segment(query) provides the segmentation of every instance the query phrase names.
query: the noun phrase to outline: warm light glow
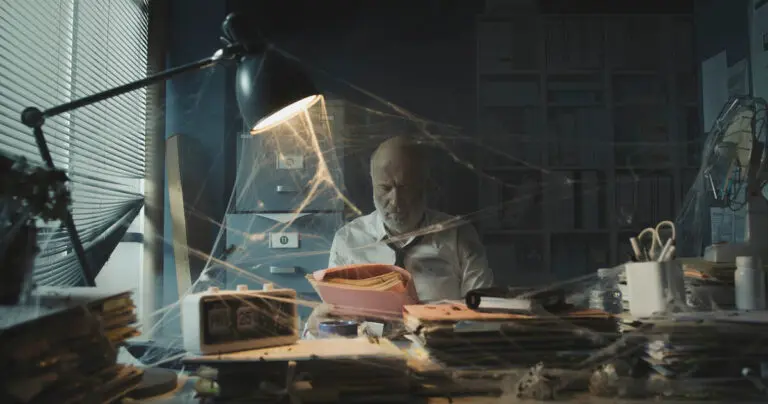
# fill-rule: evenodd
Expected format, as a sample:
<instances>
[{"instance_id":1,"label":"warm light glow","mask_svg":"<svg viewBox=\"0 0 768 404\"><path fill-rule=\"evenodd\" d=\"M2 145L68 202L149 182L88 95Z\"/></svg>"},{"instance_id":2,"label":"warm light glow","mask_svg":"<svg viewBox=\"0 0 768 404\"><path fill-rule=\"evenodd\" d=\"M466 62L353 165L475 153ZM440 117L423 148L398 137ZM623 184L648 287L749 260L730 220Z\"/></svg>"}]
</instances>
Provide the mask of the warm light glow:
<instances>
[{"instance_id":1,"label":"warm light glow","mask_svg":"<svg viewBox=\"0 0 768 404\"><path fill-rule=\"evenodd\" d=\"M295 102L289 105L261 120L254 126L250 133L254 135L272 128L290 119L296 115L306 110L320 100L321 96L319 95L313 95Z\"/></svg>"}]
</instances>

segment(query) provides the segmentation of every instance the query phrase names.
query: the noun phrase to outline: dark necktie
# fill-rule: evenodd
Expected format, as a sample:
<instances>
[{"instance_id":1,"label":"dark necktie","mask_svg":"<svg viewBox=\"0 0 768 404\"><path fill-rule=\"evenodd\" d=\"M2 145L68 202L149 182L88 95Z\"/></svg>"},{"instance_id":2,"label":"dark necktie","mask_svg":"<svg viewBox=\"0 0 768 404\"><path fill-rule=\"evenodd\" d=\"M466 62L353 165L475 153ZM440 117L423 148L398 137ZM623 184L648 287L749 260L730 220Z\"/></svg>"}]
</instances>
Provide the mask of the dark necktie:
<instances>
[{"instance_id":1,"label":"dark necktie","mask_svg":"<svg viewBox=\"0 0 768 404\"><path fill-rule=\"evenodd\" d=\"M395 252L395 266L405 269L405 258L408 252L411 248L419 243L423 236L417 236L407 244L401 247L394 242L391 241L386 244Z\"/></svg>"}]
</instances>

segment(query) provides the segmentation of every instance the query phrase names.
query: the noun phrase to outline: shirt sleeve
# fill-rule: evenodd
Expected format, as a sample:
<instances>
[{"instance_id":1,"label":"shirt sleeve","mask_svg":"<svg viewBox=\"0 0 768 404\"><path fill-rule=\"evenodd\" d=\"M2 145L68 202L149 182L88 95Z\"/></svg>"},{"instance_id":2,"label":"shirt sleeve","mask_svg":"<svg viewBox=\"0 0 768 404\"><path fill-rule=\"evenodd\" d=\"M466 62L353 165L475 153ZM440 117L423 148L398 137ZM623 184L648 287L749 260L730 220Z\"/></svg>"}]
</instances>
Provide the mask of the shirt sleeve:
<instances>
[{"instance_id":1,"label":"shirt sleeve","mask_svg":"<svg viewBox=\"0 0 768 404\"><path fill-rule=\"evenodd\" d=\"M458 246L459 259L462 271L461 284L461 292L463 297L469 291L480 288L491 287L494 281L492 271L488 266L487 258L484 247L474 227L470 224L465 224L458 229Z\"/></svg>"},{"instance_id":2,"label":"shirt sleeve","mask_svg":"<svg viewBox=\"0 0 768 404\"><path fill-rule=\"evenodd\" d=\"M329 258L328 268L332 268L346 265L346 261L344 253L346 246L346 241L344 233L344 228L343 228L336 232L330 249Z\"/></svg>"}]
</instances>

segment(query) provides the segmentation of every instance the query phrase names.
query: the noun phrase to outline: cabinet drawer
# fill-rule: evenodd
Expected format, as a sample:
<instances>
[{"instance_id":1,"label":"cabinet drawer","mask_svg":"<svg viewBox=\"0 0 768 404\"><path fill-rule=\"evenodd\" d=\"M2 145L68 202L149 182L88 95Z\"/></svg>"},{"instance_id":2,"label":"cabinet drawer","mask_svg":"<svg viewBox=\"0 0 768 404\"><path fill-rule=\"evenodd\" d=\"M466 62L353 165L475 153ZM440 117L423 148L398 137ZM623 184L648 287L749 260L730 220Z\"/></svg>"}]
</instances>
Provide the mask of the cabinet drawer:
<instances>
[{"instance_id":1,"label":"cabinet drawer","mask_svg":"<svg viewBox=\"0 0 768 404\"><path fill-rule=\"evenodd\" d=\"M327 268L330 247L336 230L342 225L341 213L306 214L288 223L293 214L228 214L226 218L226 244L228 249L233 246L237 249L230 255L227 261L246 273L239 274L234 270L228 270L227 286L233 288L240 284L247 284L251 288L260 288L263 283L274 283L276 287L294 288L300 294L314 293L313 289L304 277L316 270Z\"/></svg>"},{"instance_id":2,"label":"cabinet drawer","mask_svg":"<svg viewBox=\"0 0 768 404\"><path fill-rule=\"evenodd\" d=\"M340 170L332 148L324 142L318 142L322 157L318 156L317 148L307 147L307 143L296 139L287 138L279 141L275 136L263 135L245 135L238 138L237 157L237 172L235 188L235 210L241 212L291 211L300 207L304 210L316 211L331 210L338 210L342 208L342 202L333 186L327 181L330 177L335 184L340 184ZM317 176L321 158L329 169L329 173L321 173L322 178ZM317 187L313 193L312 188L317 181Z\"/></svg>"}]
</instances>

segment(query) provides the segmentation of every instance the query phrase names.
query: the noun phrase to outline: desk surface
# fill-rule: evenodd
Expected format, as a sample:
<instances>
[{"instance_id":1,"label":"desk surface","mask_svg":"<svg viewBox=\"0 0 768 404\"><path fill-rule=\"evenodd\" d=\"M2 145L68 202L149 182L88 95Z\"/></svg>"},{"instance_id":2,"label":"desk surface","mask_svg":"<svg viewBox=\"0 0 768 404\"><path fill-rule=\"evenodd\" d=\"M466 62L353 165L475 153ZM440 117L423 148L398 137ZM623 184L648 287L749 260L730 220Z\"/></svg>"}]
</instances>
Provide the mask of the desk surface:
<instances>
[{"instance_id":1,"label":"desk surface","mask_svg":"<svg viewBox=\"0 0 768 404\"><path fill-rule=\"evenodd\" d=\"M166 395L144 400L126 400L126 403L157 404L196 404L200 402L195 396L194 387L197 378L192 377L180 376L177 390ZM557 404L569 404L573 403L584 404L639 404L658 403L657 399L633 400L610 399L594 397L584 393L580 393L564 399L555 401L546 401L546 403ZM467 403L490 404L507 404L511 402L526 402L533 403L537 401L520 401L506 397L474 397L444 398L433 397L422 402L430 404L462 404ZM696 403L719 404L765 404L766 400L743 401L725 400L698 401L693 400L664 400L663 404L691 404Z\"/></svg>"}]
</instances>

